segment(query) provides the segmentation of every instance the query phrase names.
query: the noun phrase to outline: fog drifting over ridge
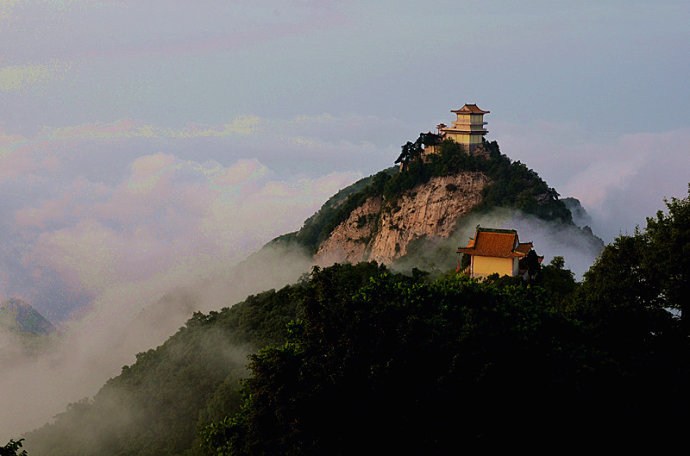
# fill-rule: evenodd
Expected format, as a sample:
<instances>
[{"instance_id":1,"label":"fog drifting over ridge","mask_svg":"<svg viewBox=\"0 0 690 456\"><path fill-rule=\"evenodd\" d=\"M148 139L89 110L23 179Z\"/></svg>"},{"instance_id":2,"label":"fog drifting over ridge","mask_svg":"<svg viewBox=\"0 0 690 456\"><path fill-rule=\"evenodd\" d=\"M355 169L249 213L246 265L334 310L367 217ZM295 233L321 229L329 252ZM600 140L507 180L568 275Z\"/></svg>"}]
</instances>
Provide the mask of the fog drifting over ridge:
<instances>
[{"instance_id":1,"label":"fog drifting over ridge","mask_svg":"<svg viewBox=\"0 0 690 456\"><path fill-rule=\"evenodd\" d=\"M539 173L541 177L564 197L576 197L592 218L592 230L608 244L619 234L633 234L636 226L643 228L646 224L646 217L653 217L658 210L666 210L664 199L686 197L690 175L687 171L690 167L690 129L686 128L660 133L638 133L594 140L580 125L535 121L522 125L500 123L496 128L499 143L503 152L515 160L520 160Z\"/></svg>"},{"instance_id":2,"label":"fog drifting over ridge","mask_svg":"<svg viewBox=\"0 0 690 456\"><path fill-rule=\"evenodd\" d=\"M36 356L21 351L16 340L1 339L0 352L7 367L0 372L0 439L9 439L46 422L72 402L94 394L108 378L118 374L121 366L133 363L135 354L161 344L195 312L227 307L244 299L247 295L291 283L309 269L310 260L301 250L266 250L237 266L239 262L273 237L298 228L328 197L360 176L354 173L334 173L312 179L277 180L272 172L256 160L241 160L226 168L217 163L200 164L161 154L139 157L131 163L127 179L114 187L84 181L38 206L17 211L15 221L27 230L22 237L34 241L21 257L22 266L29 264L35 270L36 290L50 293L39 285L59 283L80 293L88 303L70 309L72 314L63 316L59 333L51 337L49 350Z\"/></svg>"}]
</instances>

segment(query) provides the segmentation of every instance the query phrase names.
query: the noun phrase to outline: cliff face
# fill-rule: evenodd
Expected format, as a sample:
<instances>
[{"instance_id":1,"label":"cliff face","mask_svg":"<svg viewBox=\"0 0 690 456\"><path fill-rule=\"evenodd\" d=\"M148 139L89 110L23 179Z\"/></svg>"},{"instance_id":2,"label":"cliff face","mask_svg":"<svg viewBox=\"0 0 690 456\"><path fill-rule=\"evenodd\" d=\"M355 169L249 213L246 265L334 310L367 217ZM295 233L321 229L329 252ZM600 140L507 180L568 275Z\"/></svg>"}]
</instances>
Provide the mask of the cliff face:
<instances>
[{"instance_id":1,"label":"cliff face","mask_svg":"<svg viewBox=\"0 0 690 456\"><path fill-rule=\"evenodd\" d=\"M347 219L336 227L319 247L315 257L317 263L324 264L347 261L353 263L372 260L382 263L388 263L405 254L411 241L423 237L433 237L448 238L452 233L458 218L468 213L471 209L482 201L482 190L491 183L490 179L480 172L462 172L455 175L431 178L427 183L419 185L402 195L398 200L384 203L381 197L371 197L353 211Z\"/></svg>"}]
</instances>

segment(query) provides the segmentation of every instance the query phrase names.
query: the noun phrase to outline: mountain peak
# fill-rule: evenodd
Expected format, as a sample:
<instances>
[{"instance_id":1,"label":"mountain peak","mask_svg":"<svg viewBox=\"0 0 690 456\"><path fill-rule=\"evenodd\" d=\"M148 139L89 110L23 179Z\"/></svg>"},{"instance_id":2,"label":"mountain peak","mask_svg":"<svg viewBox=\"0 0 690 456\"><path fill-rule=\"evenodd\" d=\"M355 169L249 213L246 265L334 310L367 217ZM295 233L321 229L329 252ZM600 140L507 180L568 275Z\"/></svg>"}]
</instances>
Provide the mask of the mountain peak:
<instances>
[{"instance_id":1,"label":"mountain peak","mask_svg":"<svg viewBox=\"0 0 690 456\"><path fill-rule=\"evenodd\" d=\"M29 304L21 300L14 298L0 304L0 328L12 330L22 333L36 335L49 334L55 331L55 327L45 318Z\"/></svg>"}]
</instances>

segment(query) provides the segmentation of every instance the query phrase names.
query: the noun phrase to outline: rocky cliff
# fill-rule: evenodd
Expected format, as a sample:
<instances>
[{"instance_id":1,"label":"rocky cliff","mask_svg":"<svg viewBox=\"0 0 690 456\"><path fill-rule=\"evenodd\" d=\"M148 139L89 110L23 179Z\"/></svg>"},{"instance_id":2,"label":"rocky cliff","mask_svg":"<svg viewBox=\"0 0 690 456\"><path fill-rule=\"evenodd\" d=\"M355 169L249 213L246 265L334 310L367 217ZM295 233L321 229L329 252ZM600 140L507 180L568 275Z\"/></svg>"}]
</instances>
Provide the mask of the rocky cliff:
<instances>
[{"instance_id":1,"label":"rocky cliff","mask_svg":"<svg viewBox=\"0 0 690 456\"><path fill-rule=\"evenodd\" d=\"M431 178L428 182L418 185L407 191L394 201L384 202L382 196L374 196L369 198L361 205L351 212L348 218L333 230L325 241L321 243L315 256L316 263L329 264L336 262L355 262L372 260L382 263L389 263L407 253L410 242L422 238L447 238L453 233L457 220L465 215L482 201L482 191L492 182L484 173L467 171L453 175Z\"/></svg>"}]
</instances>

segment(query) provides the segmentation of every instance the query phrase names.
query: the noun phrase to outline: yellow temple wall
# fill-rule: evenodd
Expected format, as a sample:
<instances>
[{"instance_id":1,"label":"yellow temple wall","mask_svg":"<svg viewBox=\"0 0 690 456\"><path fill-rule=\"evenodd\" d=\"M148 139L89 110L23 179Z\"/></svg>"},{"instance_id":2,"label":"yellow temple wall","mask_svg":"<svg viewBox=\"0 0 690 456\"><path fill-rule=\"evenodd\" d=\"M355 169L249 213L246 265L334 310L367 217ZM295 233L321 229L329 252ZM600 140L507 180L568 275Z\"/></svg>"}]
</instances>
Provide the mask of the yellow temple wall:
<instances>
[{"instance_id":1,"label":"yellow temple wall","mask_svg":"<svg viewBox=\"0 0 690 456\"><path fill-rule=\"evenodd\" d=\"M496 273L500 275L507 275L512 276L517 274L516 268L517 262L512 258L505 258L489 257L474 255L472 258L472 268L473 276L478 277L487 276Z\"/></svg>"}]
</instances>

